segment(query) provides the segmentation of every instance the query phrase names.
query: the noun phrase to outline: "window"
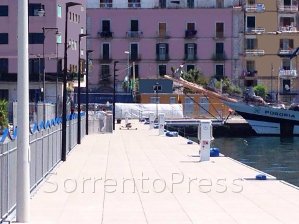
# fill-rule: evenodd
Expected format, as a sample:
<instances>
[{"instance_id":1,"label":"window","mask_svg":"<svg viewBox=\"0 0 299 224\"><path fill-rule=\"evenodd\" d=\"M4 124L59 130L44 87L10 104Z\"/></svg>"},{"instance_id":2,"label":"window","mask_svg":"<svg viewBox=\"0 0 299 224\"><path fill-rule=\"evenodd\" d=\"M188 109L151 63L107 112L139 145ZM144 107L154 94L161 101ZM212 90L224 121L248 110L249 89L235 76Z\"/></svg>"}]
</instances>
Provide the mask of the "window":
<instances>
[{"instance_id":1,"label":"window","mask_svg":"<svg viewBox=\"0 0 299 224\"><path fill-rule=\"evenodd\" d=\"M160 97L150 97L150 103L155 104L159 104L160 102Z\"/></svg>"},{"instance_id":2,"label":"window","mask_svg":"<svg viewBox=\"0 0 299 224\"><path fill-rule=\"evenodd\" d=\"M291 6L291 0L283 0L284 6Z\"/></svg>"},{"instance_id":3,"label":"window","mask_svg":"<svg viewBox=\"0 0 299 224\"><path fill-rule=\"evenodd\" d=\"M169 104L176 104L177 102L176 97L170 97L169 100Z\"/></svg>"},{"instance_id":4,"label":"window","mask_svg":"<svg viewBox=\"0 0 299 224\"><path fill-rule=\"evenodd\" d=\"M217 22L216 25L216 37L219 38L223 38L224 36L224 23L220 22Z\"/></svg>"},{"instance_id":5,"label":"window","mask_svg":"<svg viewBox=\"0 0 299 224\"><path fill-rule=\"evenodd\" d=\"M166 23L164 22L160 22L159 25L159 37L165 37L166 35Z\"/></svg>"},{"instance_id":6,"label":"window","mask_svg":"<svg viewBox=\"0 0 299 224\"><path fill-rule=\"evenodd\" d=\"M44 40L44 38L43 33L29 33L29 44L43 44Z\"/></svg>"},{"instance_id":7,"label":"window","mask_svg":"<svg viewBox=\"0 0 299 224\"><path fill-rule=\"evenodd\" d=\"M257 49L257 39L253 38L247 38L246 41L246 49L250 50Z\"/></svg>"},{"instance_id":8,"label":"window","mask_svg":"<svg viewBox=\"0 0 299 224\"><path fill-rule=\"evenodd\" d=\"M160 43L156 45L156 48L157 60L169 60L169 54L168 56L169 52L168 53L169 49L169 48L167 43Z\"/></svg>"},{"instance_id":9,"label":"window","mask_svg":"<svg viewBox=\"0 0 299 224\"><path fill-rule=\"evenodd\" d=\"M57 44L61 44L62 42L62 38L61 34L57 34L56 37L56 42Z\"/></svg>"},{"instance_id":10,"label":"window","mask_svg":"<svg viewBox=\"0 0 299 224\"><path fill-rule=\"evenodd\" d=\"M191 38L195 37L195 36L197 32L195 29L195 23L187 23L187 30L185 32L185 37L187 38Z\"/></svg>"},{"instance_id":11,"label":"window","mask_svg":"<svg viewBox=\"0 0 299 224\"><path fill-rule=\"evenodd\" d=\"M197 49L197 44L193 43L187 43L189 44L185 44L185 60L194 60L196 59Z\"/></svg>"},{"instance_id":12,"label":"window","mask_svg":"<svg viewBox=\"0 0 299 224\"><path fill-rule=\"evenodd\" d=\"M195 98L191 97L186 96L185 98L183 110L184 114L184 116L191 116L193 114L194 110L194 99Z\"/></svg>"},{"instance_id":13,"label":"window","mask_svg":"<svg viewBox=\"0 0 299 224\"><path fill-rule=\"evenodd\" d=\"M110 77L110 66L108 65L101 65L101 78L100 76L101 81L109 81Z\"/></svg>"},{"instance_id":14,"label":"window","mask_svg":"<svg viewBox=\"0 0 299 224\"><path fill-rule=\"evenodd\" d=\"M224 52L224 43L216 43L216 54L223 54Z\"/></svg>"},{"instance_id":15,"label":"window","mask_svg":"<svg viewBox=\"0 0 299 224\"><path fill-rule=\"evenodd\" d=\"M45 6L41 4L30 3L28 6L28 15L31 16L39 16L38 14L39 10L43 9L44 10L45 10Z\"/></svg>"},{"instance_id":16,"label":"window","mask_svg":"<svg viewBox=\"0 0 299 224\"><path fill-rule=\"evenodd\" d=\"M140 8L141 6L140 0L128 0L128 7L131 8Z\"/></svg>"},{"instance_id":17,"label":"window","mask_svg":"<svg viewBox=\"0 0 299 224\"><path fill-rule=\"evenodd\" d=\"M1 5L0 8L0 16L8 16L8 6L6 5Z\"/></svg>"},{"instance_id":18,"label":"window","mask_svg":"<svg viewBox=\"0 0 299 224\"><path fill-rule=\"evenodd\" d=\"M166 0L159 0L159 7L162 8L166 8Z\"/></svg>"},{"instance_id":19,"label":"window","mask_svg":"<svg viewBox=\"0 0 299 224\"><path fill-rule=\"evenodd\" d=\"M291 88L291 83L290 79L283 79L283 92L285 93L290 92Z\"/></svg>"},{"instance_id":20,"label":"window","mask_svg":"<svg viewBox=\"0 0 299 224\"><path fill-rule=\"evenodd\" d=\"M8 100L9 98L9 90L7 89L0 89L0 99L3 99Z\"/></svg>"},{"instance_id":21,"label":"window","mask_svg":"<svg viewBox=\"0 0 299 224\"><path fill-rule=\"evenodd\" d=\"M108 20L102 20L102 31L110 32L110 21Z\"/></svg>"},{"instance_id":22,"label":"window","mask_svg":"<svg viewBox=\"0 0 299 224\"><path fill-rule=\"evenodd\" d=\"M194 0L187 0L187 7L190 8L194 8Z\"/></svg>"},{"instance_id":23,"label":"window","mask_svg":"<svg viewBox=\"0 0 299 224\"><path fill-rule=\"evenodd\" d=\"M255 25L256 27L255 22L255 17L253 16L247 16L246 21L246 28L249 32L254 29L255 29Z\"/></svg>"},{"instance_id":24,"label":"window","mask_svg":"<svg viewBox=\"0 0 299 224\"><path fill-rule=\"evenodd\" d=\"M81 27L80 32L82 34L84 34L84 29L85 28Z\"/></svg>"},{"instance_id":25,"label":"window","mask_svg":"<svg viewBox=\"0 0 299 224\"><path fill-rule=\"evenodd\" d=\"M223 77L224 75L224 65L222 64L216 64L215 69L215 73L217 74L214 74L218 77Z\"/></svg>"},{"instance_id":26,"label":"window","mask_svg":"<svg viewBox=\"0 0 299 224\"><path fill-rule=\"evenodd\" d=\"M8 33L0 33L0 44L8 44Z\"/></svg>"},{"instance_id":27,"label":"window","mask_svg":"<svg viewBox=\"0 0 299 224\"><path fill-rule=\"evenodd\" d=\"M8 74L8 59L6 58L0 58L0 74Z\"/></svg>"},{"instance_id":28,"label":"window","mask_svg":"<svg viewBox=\"0 0 299 224\"><path fill-rule=\"evenodd\" d=\"M282 68L285 70L291 70L291 60L288 58L283 58L282 61Z\"/></svg>"},{"instance_id":29,"label":"window","mask_svg":"<svg viewBox=\"0 0 299 224\"><path fill-rule=\"evenodd\" d=\"M251 60L247 60L246 63L246 70L249 72L254 72L255 70L255 61Z\"/></svg>"},{"instance_id":30,"label":"window","mask_svg":"<svg viewBox=\"0 0 299 224\"><path fill-rule=\"evenodd\" d=\"M224 0L216 0L216 7L219 8L223 8L224 6Z\"/></svg>"},{"instance_id":31,"label":"window","mask_svg":"<svg viewBox=\"0 0 299 224\"><path fill-rule=\"evenodd\" d=\"M136 43L131 43L130 46L130 59L133 60L137 60L139 59L138 50L138 44Z\"/></svg>"},{"instance_id":32,"label":"window","mask_svg":"<svg viewBox=\"0 0 299 224\"><path fill-rule=\"evenodd\" d=\"M186 68L187 68L187 72L191 71L189 70L194 70L195 68L195 66L193 65L187 65Z\"/></svg>"},{"instance_id":33,"label":"window","mask_svg":"<svg viewBox=\"0 0 299 224\"><path fill-rule=\"evenodd\" d=\"M254 0L248 0L248 4L251 5L255 5L256 3L256 1Z\"/></svg>"},{"instance_id":34,"label":"window","mask_svg":"<svg viewBox=\"0 0 299 224\"><path fill-rule=\"evenodd\" d=\"M195 23L187 23L187 30L190 31L194 31L195 29Z\"/></svg>"},{"instance_id":35,"label":"window","mask_svg":"<svg viewBox=\"0 0 299 224\"><path fill-rule=\"evenodd\" d=\"M59 5L57 5L57 17L60 18L62 17L62 7Z\"/></svg>"},{"instance_id":36,"label":"window","mask_svg":"<svg viewBox=\"0 0 299 224\"><path fill-rule=\"evenodd\" d=\"M280 39L280 49L285 50L289 50L294 48L294 40L292 39Z\"/></svg>"},{"instance_id":37,"label":"window","mask_svg":"<svg viewBox=\"0 0 299 224\"><path fill-rule=\"evenodd\" d=\"M102 46L102 59L105 60L109 60L110 56L110 47L108 43L103 43Z\"/></svg>"},{"instance_id":38,"label":"window","mask_svg":"<svg viewBox=\"0 0 299 224\"><path fill-rule=\"evenodd\" d=\"M166 71L166 65L159 65L158 70L160 71L158 71L160 76L163 76L167 74Z\"/></svg>"},{"instance_id":39,"label":"window","mask_svg":"<svg viewBox=\"0 0 299 224\"><path fill-rule=\"evenodd\" d=\"M131 31L139 31L138 22L138 20L131 20Z\"/></svg>"},{"instance_id":40,"label":"window","mask_svg":"<svg viewBox=\"0 0 299 224\"><path fill-rule=\"evenodd\" d=\"M103 8L111 8L112 6L112 0L100 0L100 7Z\"/></svg>"},{"instance_id":41,"label":"window","mask_svg":"<svg viewBox=\"0 0 299 224\"><path fill-rule=\"evenodd\" d=\"M31 76L34 75L35 75L36 78L37 76L37 80L41 79L39 78L39 74L41 74L43 66L44 66L44 59L42 58L34 58L32 59L33 58L29 59L29 72Z\"/></svg>"}]
</instances>

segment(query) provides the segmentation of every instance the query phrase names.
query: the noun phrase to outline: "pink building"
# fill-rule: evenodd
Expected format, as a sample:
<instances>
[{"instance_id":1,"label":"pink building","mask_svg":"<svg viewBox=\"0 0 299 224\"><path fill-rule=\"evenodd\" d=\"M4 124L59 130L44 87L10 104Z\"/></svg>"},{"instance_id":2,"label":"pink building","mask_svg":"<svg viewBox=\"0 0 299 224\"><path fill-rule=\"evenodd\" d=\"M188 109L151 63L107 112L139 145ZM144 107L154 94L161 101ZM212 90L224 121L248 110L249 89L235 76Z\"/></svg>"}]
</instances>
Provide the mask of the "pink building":
<instances>
[{"instance_id":1,"label":"pink building","mask_svg":"<svg viewBox=\"0 0 299 224\"><path fill-rule=\"evenodd\" d=\"M172 68L176 69L182 64L184 64L183 70L197 69L203 72L206 77L217 76L219 77L226 76L233 80L237 78L242 68L242 63L239 56L242 51L242 30L243 25L240 21L242 12L240 8L231 6L230 7L220 8L213 7L209 8L153 8L87 8L87 30L91 35L88 41L88 48L94 50L93 57L93 69L90 73L90 87L105 92L112 92L113 74L114 70L113 61L119 61L116 65L117 83L118 91L122 90L122 82L127 74L133 76L133 61L135 65L135 76L140 79L157 78L166 74L172 74ZM130 64L130 68L128 72L128 61Z\"/></svg>"}]
</instances>

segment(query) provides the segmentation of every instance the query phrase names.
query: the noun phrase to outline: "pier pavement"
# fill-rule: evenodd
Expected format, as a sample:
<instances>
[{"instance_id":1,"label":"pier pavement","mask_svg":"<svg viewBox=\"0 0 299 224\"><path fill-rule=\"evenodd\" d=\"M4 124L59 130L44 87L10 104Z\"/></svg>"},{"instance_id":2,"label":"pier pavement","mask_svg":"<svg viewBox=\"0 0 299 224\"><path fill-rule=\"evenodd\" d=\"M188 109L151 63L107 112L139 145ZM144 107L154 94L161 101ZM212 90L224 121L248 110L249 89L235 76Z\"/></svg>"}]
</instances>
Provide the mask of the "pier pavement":
<instances>
[{"instance_id":1,"label":"pier pavement","mask_svg":"<svg viewBox=\"0 0 299 224\"><path fill-rule=\"evenodd\" d=\"M32 196L31 205L31 223L42 224L123 223L161 223L165 224L212 223L235 223L250 224L255 223L272 224L283 223L287 224L298 223L299 217L299 191L296 187L289 185L270 176L264 181L259 181L254 179L258 171L226 157L211 158L210 162L199 162L198 152L199 148L197 144L187 145L187 140L181 137L172 137L158 136L158 129L149 130L149 126L137 122L132 125L138 130L120 130L118 125L114 134L94 134L85 137L80 145L70 152L66 162L60 164Z\"/></svg>"}]
</instances>

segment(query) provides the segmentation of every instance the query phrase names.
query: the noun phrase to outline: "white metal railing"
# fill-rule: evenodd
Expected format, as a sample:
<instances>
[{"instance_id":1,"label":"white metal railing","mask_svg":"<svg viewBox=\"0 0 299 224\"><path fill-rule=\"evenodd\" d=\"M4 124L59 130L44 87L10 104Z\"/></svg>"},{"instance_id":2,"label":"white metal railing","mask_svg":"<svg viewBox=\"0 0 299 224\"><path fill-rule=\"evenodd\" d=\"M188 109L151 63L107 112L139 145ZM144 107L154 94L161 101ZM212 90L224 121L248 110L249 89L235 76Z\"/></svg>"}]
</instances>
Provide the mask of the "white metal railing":
<instances>
[{"instance_id":1,"label":"white metal railing","mask_svg":"<svg viewBox=\"0 0 299 224\"><path fill-rule=\"evenodd\" d=\"M141 3L134 2L132 3L128 3L128 8L140 8L141 7Z\"/></svg>"},{"instance_id":2,"label":"white metal railing","mask_svg":"<svg viewBox=\"0 0 299 224\"><path fill-rule=\"evenodd\" d=\"M279 49L279 52L277 52L281 55L286 54L291 54L293 51L293 49Z\"/></svg>"},{"instance_id":3,"label":"white metal railing","mask_svg":"<svg viewBox=\"0 0 299 224\"><path fill-rule=\"evenodd\" d=\"M297 70L295 69L286 70L284 69L280 69L279 72L279 77L282 78L296 78L297 76Z\"/></svg>"},{"instance_id":4,"label":"white metal railing","mask_svg":"<svg viewBox=\"0 0 299 224\"><path fill-rule=\"evenodd\" d=\"M261 27L254 27L256 28L247 27L246 30L247 33L253 33L258 34L265 33L265 28Z\"/></svg>"},{"instance_id":5,"label":"white metal railing","mask_svg":"<svg viewBox=\"0 0 299 224\"><path fill-rule=\"evenodd\" d=\"M138 38L142 36L143 34L143 32L141 31L127 31L127 37L134 38Z\"/></svg>"},{"instance_id":6,"label":"white metal railing","mask_svg":"<svg viewBox=\"0 0 299 224\"><path fill-rule=\"evenodd\" d=\"M281 26L280 28L279 26L279 31L282 32L298 32L297 27L295 26Z\"/></svg>"},{"instance_id":7,"label":"white metal railing","mask_svg":"<svg viewBox=\"0 0 299 224\"><path fill-rule=\"evenodd\" d=\"M298 5L284 5L283 3L278 6L278 10L281 12L297 12L298 10Z\"/></svg>"},{"instance_id":8,"label":"white metal railing","mask_svg":"<svg viewBox=\"0 0 299 224\"><path fill-rule=\"evenodd\" d=\"M260 49L246 49L245 51L246 55L251 56L261 56L265 54L265 51Z\"/></svg>"},{"instance_id":9,"label":"white metal railing","mask_svg":"<svg viewBox=\"0 0 299 224\"><path fill-rule=\"evenodd\" d=\"M264 12L265 10L265 5L263 4L246 4L245 7L246 12Z\"/></svg>"}]
</instances>

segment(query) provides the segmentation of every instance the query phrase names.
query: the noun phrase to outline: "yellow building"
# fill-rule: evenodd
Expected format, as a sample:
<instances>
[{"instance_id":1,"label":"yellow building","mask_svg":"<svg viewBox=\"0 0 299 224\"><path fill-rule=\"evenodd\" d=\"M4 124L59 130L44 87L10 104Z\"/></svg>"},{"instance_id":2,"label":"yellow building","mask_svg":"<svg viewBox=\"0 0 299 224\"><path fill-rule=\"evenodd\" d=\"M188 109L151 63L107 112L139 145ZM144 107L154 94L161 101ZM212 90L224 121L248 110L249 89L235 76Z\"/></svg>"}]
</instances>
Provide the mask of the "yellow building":
<instances>
[{"instance_id":1,"label":"yellow building","mask_svg":"<svg viewBox=\"0 0 299 224\"><path fill-rule=\"evenodd\" d=\"M262 84L266 86L268 91L274 98L282 101L291 102L297 94L299 89L298 74L297 75L298 65L298 57L291 59L288 57L299 45L298 0L247 0L244 7L245 15L245 51L244 70L245 80L247 75L251 76L255 74L258 84Z\"/></svg>"}]
</instances>

